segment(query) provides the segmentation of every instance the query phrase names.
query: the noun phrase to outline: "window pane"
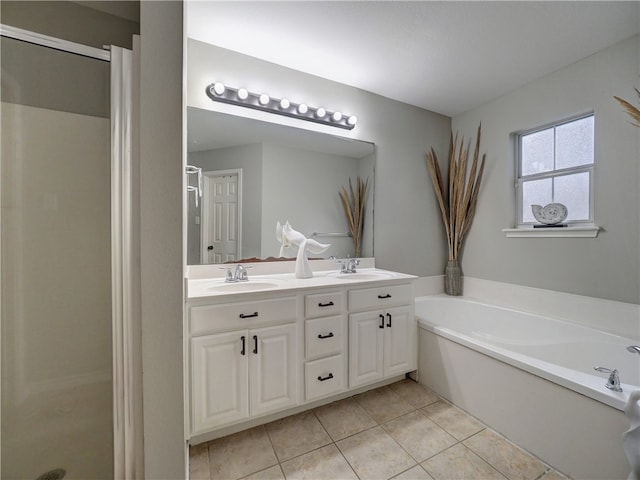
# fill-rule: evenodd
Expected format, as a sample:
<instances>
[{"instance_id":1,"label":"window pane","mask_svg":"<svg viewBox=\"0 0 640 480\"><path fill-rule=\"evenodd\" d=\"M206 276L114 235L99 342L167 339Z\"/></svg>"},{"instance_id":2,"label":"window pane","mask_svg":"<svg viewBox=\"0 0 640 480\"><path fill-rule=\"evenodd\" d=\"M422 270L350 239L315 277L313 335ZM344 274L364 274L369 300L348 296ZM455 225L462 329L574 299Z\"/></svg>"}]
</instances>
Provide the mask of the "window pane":
<instances>
[{"instance_id":1,"label":"window pane","mask_svg":"<svg viewBox=\"0 0 640 480\"><path fill-rule=\"evenodd\" d=\"M568 175L555 178L554 191L554 201L564 204L567 208L568 212L567 221L576 220L589 220L589 196L590 184L588 171L576 174Z\"/></svg>"},{"instance_id":2,"label":"window pane","mask_svg":"<svg viewBox=\"0 0 640 480\"><path fill-rule=\"evenodd\" d=\"M594 116L585 118L561 125L556 128L556 169L592 164L594 160Z\"/></svg>"},{"instance_id":3,"label":"window pane","mask_svg":"<svg viewBox=\"0 0 640 480\"><path fill-rule=\"evenodd\" d=\"M522 210L522 222L536 222L531 209L531 205L535 204L544 206L545 205L552 202L552 179L549 178L545 179L523 182L522 187L523 197Z\"/></svg>"},{"instance_id":4,"label":"window pane","mask_svg":"<svg viewBox=\"0 0 640 480\"><path fill-rule=\"evenodd\" d=\"M552 128L522 136L521 140L522 154L521 160L522 164L522 175L527 175L549 171L553 169L554 161L553 162L554 150L554 134Z\"/></svg>"}]
</instances>

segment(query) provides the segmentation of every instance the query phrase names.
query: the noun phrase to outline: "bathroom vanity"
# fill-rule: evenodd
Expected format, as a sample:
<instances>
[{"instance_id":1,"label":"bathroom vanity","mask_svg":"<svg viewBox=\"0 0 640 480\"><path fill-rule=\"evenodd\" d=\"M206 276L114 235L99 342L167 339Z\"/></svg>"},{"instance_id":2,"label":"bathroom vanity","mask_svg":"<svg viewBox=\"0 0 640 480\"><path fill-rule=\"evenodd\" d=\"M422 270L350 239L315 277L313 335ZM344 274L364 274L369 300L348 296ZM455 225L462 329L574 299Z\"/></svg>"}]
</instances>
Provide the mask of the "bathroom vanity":
<instances>
[{"instance_id":1,"label":"bathroom vanity","mask_svg":"<svg viewBox=\"0 0 640 480\"><path fill-rule=\"evenodd\" d=\"M185 334L186 392L188 399L188 436L191 443L198 443L363 391L415 370L417 365L417 326L414 314L413 276L367 267L349 275L334 271L317 271L311 279L296 279L293 273L251 275L247 282L226 283L224 277L188 279Z\"/></svg>"}]
</instances>

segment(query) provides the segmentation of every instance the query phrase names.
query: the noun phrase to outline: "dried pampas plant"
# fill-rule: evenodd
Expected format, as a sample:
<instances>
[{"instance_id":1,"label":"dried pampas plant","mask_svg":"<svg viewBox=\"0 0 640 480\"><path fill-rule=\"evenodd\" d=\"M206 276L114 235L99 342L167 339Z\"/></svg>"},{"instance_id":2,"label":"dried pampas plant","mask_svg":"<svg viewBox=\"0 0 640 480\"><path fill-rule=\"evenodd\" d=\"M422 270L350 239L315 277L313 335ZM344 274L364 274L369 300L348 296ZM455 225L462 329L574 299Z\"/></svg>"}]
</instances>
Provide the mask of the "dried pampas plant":
<instances>
[{"instance_id":1,"label":"dried pampas plant","mask_svg":"<svg viewBox=\"0 0 640 480\"><path fill-rule=\"evenodd\" d=\"M462 250L465 238L474 218L480 185L484 169L486 153L478 165L481 134L481 124L477 132L477 139L470 171L467 176L467 170L469 147L464 148L464 141L462 137L458 148L457 143L458 135L451 134L448 171L448 186L444 185L440 168L435 150L432 148L425 156L429 173L432 181L442 216L448 243L449 261L457 261Z\"/></svg>"},{"instance_id":2,"label":"dried pampas plant","mask_svg":"<svg viewBox=\"0 0 640 480\"><path fill-rule=\"evenodd\" d=\"M358 176L356 180L356 187L355 192L350 178L349 180L348 191L343 185L339 192L346 218L349 231L352 237L355 252L353 256L359 257L361 253L361 249L362 235L364 223L365 209L368 187L368 178L364 181Z\"/></svg>"},{"instance_id":3,"label":"dried pampas plant","mask_svg":"<svg viewBox=\"0 0 640 480\"><path fill-rule=\"evenodd\" d=\"M633 120L631 123L637 127L640 127L640 109L639 109L630 103L621 98L617 96L612 97L617 100L622 106L627 113ZM640 99L640 90L634 88L634 89Z\"/></svg>"}]
</instances>

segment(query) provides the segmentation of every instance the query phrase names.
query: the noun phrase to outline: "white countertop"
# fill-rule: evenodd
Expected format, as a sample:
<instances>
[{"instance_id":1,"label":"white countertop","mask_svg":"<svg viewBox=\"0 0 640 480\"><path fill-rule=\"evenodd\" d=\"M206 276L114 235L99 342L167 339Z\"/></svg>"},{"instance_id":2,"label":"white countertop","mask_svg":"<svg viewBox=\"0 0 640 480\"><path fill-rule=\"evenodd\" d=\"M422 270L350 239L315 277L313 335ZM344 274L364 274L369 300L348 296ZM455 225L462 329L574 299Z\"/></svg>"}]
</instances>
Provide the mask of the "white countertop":
<instances>
[{"instance_id":1,"label":"white countertop","mask_svg":"<svg viewBox=\"0 0 640 480\"><path fill-rule=\"evenodd\" d=\"M295 273L289 273L254 275L249 271L249 281L226 283L223 277L187 279L187 287L186 296L187 300L262 292L279 292L313 288L337 286L351 286L392 282L399 280L414 280L417 276L373 268L363 268L352 274L341 274L337 270L315 271L312 278L302 279L295 278Z\"/></svg>"}]
</instances>

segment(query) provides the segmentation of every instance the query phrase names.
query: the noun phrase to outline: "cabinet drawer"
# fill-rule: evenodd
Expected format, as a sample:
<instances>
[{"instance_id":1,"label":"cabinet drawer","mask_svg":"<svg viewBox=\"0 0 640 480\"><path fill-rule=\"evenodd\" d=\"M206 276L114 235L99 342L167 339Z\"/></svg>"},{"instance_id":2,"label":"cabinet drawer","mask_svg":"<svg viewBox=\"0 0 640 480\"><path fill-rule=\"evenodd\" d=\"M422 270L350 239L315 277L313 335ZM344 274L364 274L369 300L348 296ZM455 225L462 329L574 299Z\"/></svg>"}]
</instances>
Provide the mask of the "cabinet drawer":
<instances>
[{"instance_id":1,"label":"cabinet drawer","mask_svg":"<svg viewBox=\"0 0 640 480\"><path fill-rule=\"evenodd\" d=\"M286 297L259 301L200 306L194 306L190 308L190 327L191 335L199 335L232 329L238 329L251 328L278 323L295 322L296 312L296 297Z\"/></svg>"},{"instance_id":2,"label":"cabinet drawer","mask_svg":"<svg viewBox=\"0 0 640 480\"><path fill-rule=\"evenodd\" d=\"M305 296L305 317L310 318L335 315L342 313L345 304L344 299L345 297L343 292L327 292L329 293L314 294Z\"/></svg>"},{"instance_id":3,"label":"cabinet drawer","mask_svg":"<svg viewBox=\"0 0 640 480\"><path fill-rule=\"evenodd\" d=\"M322 397L342 391L345 387L345 374L344 359L343 355L338 355L305 363L305 397L307 401Z\"/></svg>"},{"instance_id":4,"label":"cabinet drawer","mask_svg":"<svg viewBox=\"0 0 640 480\"><path fill-rule=\"evenodd\" d=\"M393 285L362 289L349 290L349 309L351 312L381 308L392 306L410 304L414 301L412 284L404 284L400 285Z\"/></svg>"},{"instance_id":5,"label":"cabinet drawer","mask_svg":"<svg viewBox=\"0 0 640 480\"><path fill-rule=\"evenodd\" d=\"M342 353L344 333L343 332L344 316L332 316L334 317L320 318L305 321L305 355L307 359L316 358L339 353Z\"/></svg>"}]
</instances>

